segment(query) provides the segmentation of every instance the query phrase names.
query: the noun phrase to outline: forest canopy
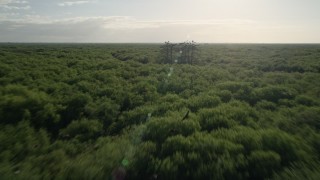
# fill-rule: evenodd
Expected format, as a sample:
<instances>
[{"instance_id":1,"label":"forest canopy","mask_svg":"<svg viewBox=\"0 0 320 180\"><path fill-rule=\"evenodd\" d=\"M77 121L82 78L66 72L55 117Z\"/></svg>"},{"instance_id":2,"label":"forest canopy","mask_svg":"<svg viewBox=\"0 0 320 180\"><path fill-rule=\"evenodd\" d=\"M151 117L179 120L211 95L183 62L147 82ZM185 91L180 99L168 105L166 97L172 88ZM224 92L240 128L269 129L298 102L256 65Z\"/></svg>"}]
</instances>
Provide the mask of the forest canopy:
<instances>
[{"instance_id":1,"label":"forest canopy","mask_svg":"<svg viewBox=\"0 0 320 180\"><path fill-rule=\"evenodd\" d=\"M179 61L163 56L163 46L159 44L8 44L2 43L0 49L0 179L320 179L320 45L206 44L197 45L197 53L191 56L175 50L174 55Z\"/></svg>"}]
</instances>

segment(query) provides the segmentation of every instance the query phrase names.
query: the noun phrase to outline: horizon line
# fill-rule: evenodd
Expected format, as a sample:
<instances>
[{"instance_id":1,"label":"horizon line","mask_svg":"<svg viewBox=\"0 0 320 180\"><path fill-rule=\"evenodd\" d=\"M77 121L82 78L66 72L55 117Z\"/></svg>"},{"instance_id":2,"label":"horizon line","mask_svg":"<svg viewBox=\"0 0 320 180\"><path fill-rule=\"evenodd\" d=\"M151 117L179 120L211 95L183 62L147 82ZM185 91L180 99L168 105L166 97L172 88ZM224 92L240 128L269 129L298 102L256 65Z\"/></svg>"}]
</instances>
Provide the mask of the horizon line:
<instances>
[{"instance_id":1,"label":"horizon line","mask_svg":"<svg viewBox=\"0 0 320 180\"><path fill-rule=\"evenodd\" d=\"M166 42L168 41L158 42L1 42L0 40L0 44L162 44ZM200 42L194 41L195 43L200 44L277 44L281 45L282 44L284 45L289 44L287 45L294 44L310 44L315 45L319 44L320 46L320 42L314 43L316 42ZM190 41L170 41L168 42L175 43L188 42Z\"/></svg>"}]
</instances>

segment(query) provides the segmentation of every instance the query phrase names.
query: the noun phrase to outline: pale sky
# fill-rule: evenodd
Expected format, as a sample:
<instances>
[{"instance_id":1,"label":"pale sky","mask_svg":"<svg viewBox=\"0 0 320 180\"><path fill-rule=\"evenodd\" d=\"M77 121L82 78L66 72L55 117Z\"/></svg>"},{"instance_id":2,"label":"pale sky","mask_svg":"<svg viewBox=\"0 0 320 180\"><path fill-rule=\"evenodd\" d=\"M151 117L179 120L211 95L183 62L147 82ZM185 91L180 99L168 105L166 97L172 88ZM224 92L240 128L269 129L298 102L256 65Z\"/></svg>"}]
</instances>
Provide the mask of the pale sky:
<instances>
[{"instance_id":1,"label":"pale sky","mask_svg":"<svg viewBox=\"0 0 320 180\"><path fill-rule=\"evenodd\" d=\"M98 42L105 43L128 42L158 42L171 41L175 42L193 40L197 42L218 43L320 43L320 0L0 0L0 42Z\"/></svg>"}]
</instances>

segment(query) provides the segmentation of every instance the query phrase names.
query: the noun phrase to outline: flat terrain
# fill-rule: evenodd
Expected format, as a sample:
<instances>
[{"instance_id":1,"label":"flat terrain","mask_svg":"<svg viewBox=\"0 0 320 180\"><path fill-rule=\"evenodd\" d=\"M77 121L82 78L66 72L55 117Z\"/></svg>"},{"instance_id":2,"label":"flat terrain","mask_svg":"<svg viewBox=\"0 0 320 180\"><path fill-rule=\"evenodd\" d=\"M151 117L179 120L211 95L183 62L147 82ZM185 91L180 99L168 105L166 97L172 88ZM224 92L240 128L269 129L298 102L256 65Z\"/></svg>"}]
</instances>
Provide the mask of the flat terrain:
<instances>
[{"instance_id":1,"label":"flat terrain","mask_svg":"<svg viewBox=\"0 0 320 180\"><path fill-rule=\"evenodd\" d=\"M159 44L22 44L2 43L0 50L0 179L122 179L204 179L320 179L320 45L302 44L198 44L195 64L162 64L163 55ZM175 57L179 58L178 52Z\"/></svg>"}]
</instances>

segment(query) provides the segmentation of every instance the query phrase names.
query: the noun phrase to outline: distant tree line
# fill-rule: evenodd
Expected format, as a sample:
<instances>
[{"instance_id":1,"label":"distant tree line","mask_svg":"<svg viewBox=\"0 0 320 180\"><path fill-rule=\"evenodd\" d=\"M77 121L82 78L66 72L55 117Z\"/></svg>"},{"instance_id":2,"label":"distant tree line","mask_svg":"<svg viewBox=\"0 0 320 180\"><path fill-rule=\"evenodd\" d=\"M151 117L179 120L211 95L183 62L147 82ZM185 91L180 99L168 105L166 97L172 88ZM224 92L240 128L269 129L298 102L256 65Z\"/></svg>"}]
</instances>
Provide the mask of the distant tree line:
<instances>
[{"instance_id":1,"label":"distant tree line","mask_svg":"<svg viewBox=\"0 0 320 180\"><path fill-rule=\"evenodd\" d=\"M161 58L161 63L168 64L172 64L176 63L181 64L197 64L196 55L198 51L196 43L193 41L189 42L189 41L181 43L172 43L168 41L161 46L161 52L160 50Z\"/></svg>"}]
</instances>

